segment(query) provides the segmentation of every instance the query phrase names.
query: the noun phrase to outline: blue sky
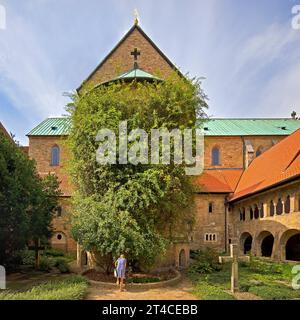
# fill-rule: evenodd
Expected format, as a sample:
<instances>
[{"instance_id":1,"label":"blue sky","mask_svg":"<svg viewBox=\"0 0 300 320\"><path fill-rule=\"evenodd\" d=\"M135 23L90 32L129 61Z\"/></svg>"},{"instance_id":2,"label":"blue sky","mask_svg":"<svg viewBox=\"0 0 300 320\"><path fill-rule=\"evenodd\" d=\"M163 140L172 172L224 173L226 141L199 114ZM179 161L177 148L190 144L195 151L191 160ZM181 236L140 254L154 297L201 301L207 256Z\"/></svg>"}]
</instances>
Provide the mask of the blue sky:
<instances>
[{"instance_id":1,"label":"blue sky","mask_svg":"<svg viewBox=\"0 0 300 320\"><path fill-rule=\"evenodd\" d=\"M205 77L203 86L210 100L208 114L217 117L289 117L293 108L300 113L300 31L291 28L292 6L300 4L300 0L150 0L0 0L0 4L6 8L6 30L0 30L0 120L17 138L23 145L28 143L25 134L47 116L62 116L67 99L62 94L76 89L80 84L128 30L132 26L134 8L138 9L142 28L183 73L189 72L191 76Z\"/></svg>"}]
</instances>

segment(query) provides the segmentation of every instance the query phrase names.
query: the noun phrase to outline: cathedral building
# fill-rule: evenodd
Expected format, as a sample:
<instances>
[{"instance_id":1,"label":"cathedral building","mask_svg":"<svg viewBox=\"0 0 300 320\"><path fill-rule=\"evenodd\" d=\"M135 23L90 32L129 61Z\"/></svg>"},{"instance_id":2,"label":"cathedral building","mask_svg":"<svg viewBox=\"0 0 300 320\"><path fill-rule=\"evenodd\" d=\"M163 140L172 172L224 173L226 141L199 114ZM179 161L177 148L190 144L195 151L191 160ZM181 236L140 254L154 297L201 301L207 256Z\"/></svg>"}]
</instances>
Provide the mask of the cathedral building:
<instances>
[{"instance_id":1,"label":"cathedral building","mask_svg":"<svg viewBox=\"0 0 300 320\"><path fill-rule=\"evenodd\" d=\"M203 128L205 133L204 172L193 180L196 188L195 224L187 242L173 245L171 263L177 267L184 267L188 265L190 251L211 247L221 252L226 252L231 242L239 242L241 254L249 253L284 260L300 260L300 188L299 184L300 166L300 130L300 121L294 118L270 119L257 118L249 119L214 119L206 121ZM59 117L45 119L28 133L29 143L29 156L36 160L38 172L42 175L55 172L61 182L62 197L53 222L54 232L51 242L53 247L68 251L75 251L79 248L71 235L68 217L72 210L70 203L72 189L66 168L68 160L68 151L65 143L71 124L68 117ZM85 81L95 86L113 80L120 79L131 81L135 79L163 79L169 76L174 70L179 72L175 66L144 32L136 21L133 26L89 76ZM78 259L82 260L81 251ZM77 91L83 90L81 85Z\"/></svg>"}]
</instances>

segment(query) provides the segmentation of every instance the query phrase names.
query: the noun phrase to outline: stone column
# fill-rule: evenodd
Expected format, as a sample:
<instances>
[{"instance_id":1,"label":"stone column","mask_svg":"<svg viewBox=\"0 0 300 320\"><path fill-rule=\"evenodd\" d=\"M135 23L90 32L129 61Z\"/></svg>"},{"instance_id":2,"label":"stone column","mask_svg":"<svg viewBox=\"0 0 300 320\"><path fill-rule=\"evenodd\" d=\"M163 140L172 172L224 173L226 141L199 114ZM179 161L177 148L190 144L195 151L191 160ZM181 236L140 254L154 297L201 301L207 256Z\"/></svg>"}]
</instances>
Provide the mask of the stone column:
<instances>
[{"instance_id":1,"label":"stone column","mask_svg":"<svg viewBox=\"0 0 300 320\"><path fill-rule=\"evenodd\" d=\"M264 216L265 217L271 216L270 215L270 213L268 209L268 205L269 204L265 203L263 204Z\"/></svg>"},{"instance_id":2,"label":"stone column","mask_svg":"<svg viewBox=\"0 0 300 320\"><path fill-rule=\"evenodd\" d=\"M296 211L296 195L294 194L293 193L290 197L290 213L292 213Z\"/></svg>"},{"instance_id":3,"label":"stone column","mask_svg":"<svg viewBox=\"0 0 300 320\"><path fill-rule=\"evenodd\" d=\"M273 202L274 208L274 216L278 215L277 214L277 203Z\"/></svg>"},{"instance_id":4,"label":"stone column","mask_svg":"<svg viewBox=\"0 0 300 320\"><path fill-rule=\"evenodd\" d=\"M284 200L280 200L282 201L282 215L286 214L285 213L285 201Z\"/></svg>"}]
</instances>

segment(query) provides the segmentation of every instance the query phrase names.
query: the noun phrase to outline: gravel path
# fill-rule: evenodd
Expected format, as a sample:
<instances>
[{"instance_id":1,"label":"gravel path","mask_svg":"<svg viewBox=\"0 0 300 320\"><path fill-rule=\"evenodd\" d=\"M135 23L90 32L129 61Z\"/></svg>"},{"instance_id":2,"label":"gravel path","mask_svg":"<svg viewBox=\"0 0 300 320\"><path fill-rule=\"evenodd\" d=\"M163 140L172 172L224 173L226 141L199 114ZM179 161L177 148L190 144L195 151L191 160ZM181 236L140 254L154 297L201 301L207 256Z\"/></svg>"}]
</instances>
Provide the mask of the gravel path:
<instances>
[{"instance_id":1,"label":"gravel path","mask_svg":"<svg viewBox=\"0 0 300 320\"><path fill-rule=\"evenodd\" d=\"M128 291L120 292L116 285L116 289L101 288L92 286L89 290L87 295L86 300L198 300L192 293L191 295L192 285L188 279L184 278L181 282L175 286L168 286L160 288L150 289L128 288Z\"/></svg>"}]
</instances>

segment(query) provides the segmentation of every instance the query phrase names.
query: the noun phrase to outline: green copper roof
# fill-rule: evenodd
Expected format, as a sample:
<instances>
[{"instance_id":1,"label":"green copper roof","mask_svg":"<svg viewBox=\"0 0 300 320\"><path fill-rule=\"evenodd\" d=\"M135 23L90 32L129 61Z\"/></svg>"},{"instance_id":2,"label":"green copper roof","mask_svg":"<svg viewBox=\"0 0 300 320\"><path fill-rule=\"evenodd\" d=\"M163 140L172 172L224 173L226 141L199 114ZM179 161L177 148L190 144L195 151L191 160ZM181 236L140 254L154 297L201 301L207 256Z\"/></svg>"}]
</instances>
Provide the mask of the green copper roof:
<instances>
[{"instance_id":1,"label":"green copper roof","mask_svg":"<svg viewBox=\"0 0 300 320\"><path fill-rule=\"evenodd\" d=\"M66 117L60 117L56 118L49 118L45 120L42 122L27 134L27 136L53 136L68 135L70 130L71 122L70 118Z\"/></svg>"},{"instance_id":2,"label":"green copper roof","mask_svg":"<svg viewBox=\"0 0 300 320\"><path fill-rule=\"evenodd\" d=\"M217 118L204 121L202 125L200 120L198 125L203 128L206 136L252 136L263 135L288 135L300 128L300 121L295 119L287 118L271 118L263 119L265 118L235 119L220 119Z\"/></svg>"},{"instance_id":3,"label":"green copper roof","mask_svg":"<svg viewBox=\"0 0 300 320\"><path fill-rule=\"evenodd\" d=\"M277 135L288 135L300 128L300 120L296 120L289 118L276 119L272 118L266 119L219 119L215 118L204 121L203 124L199 121L199 127L204 128L204 132L206 136L238 136ZM71 120L67 117L63 117L59 118L49 118L45 120L27 134L29 136L51 136L68 135L71 125Z\"/></svg>"},{"instance_id":4,"label":"green copper roof","mask_svg":"<svg viewBox=\"0 0 300 320\"><path fill-rule=\"evenodd\" d=\"M126 72L120 75L113 80L124 80L128 79L128 80L137 78L140 79L160 80L162 80L157 77L153 76L153 75L138 68L133 68L133 69Z\"/></svg>"}]
</instances>

